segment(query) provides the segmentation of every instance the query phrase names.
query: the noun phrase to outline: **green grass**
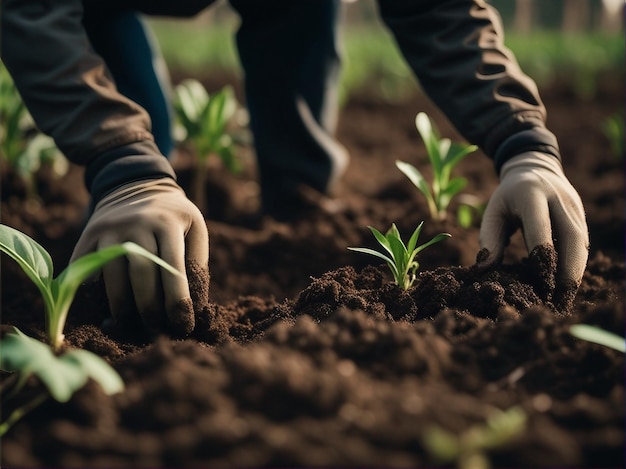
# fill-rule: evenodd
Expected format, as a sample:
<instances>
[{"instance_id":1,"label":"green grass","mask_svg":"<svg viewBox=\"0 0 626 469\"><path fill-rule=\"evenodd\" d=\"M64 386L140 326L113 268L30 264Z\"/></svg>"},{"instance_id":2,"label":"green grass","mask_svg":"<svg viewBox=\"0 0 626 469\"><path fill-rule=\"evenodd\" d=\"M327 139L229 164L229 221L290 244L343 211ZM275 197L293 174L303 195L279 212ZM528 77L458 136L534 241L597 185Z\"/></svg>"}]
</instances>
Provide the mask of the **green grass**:
<instances>
[{"instance_id":1,"label":"green grass","mask_svg":"<svg viewBox=\"0 0 626 469\"><path fill-rule=\"evenodd\" d=\"M565 35L558 31L536 31L528 35L506 34L506 44L515 54L523 70L537 81L540 86L548 85L556 80L569 80L573 89L583 97L593 96L600 74L607 73L624 73L624 43L622 35L583 34L577 35ZM391 36L379 23L369 26L352 26L343 28L343 66L341 88L344 99L354 90L365 89L391 99L400 99L418 89L416 81L400 54ZM186 21L150 20L170 69L176 71L178 75L196 76L209 74L213 71L225 71L241 76L234 37L237 24L213 25Z\"/></svg>"}]
</instances>

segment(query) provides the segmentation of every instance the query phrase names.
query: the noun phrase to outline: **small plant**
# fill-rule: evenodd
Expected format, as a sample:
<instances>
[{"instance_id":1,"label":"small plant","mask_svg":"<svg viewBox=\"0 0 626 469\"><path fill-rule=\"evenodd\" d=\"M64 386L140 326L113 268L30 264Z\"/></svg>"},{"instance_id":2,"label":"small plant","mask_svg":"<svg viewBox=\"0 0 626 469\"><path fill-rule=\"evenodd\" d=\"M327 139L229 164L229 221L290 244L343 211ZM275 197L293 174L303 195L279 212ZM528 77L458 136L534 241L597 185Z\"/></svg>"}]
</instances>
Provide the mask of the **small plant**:
<instances>
[{"instance_id":1,"label":"small plant","mask_svg":"<svg viewBox=\"0 0 626 469\"><path fill-rule=\"evenodd\" d=\"M448 233L441 233L437 235L429 241L421 245L416 245L424 223L425 222L421 222L410 237L407 245L402 241L401 236L395 224L392 224L391 228L384 235L374 227L368 227L373 234L380 245L384 248L388 255L368 248L350 247L348 249L354 251L372 255L384 260L389 267L392 273L396 284L407 291L414 283L419 265L416 259L417 255L426 248L446 238L452 236Z\"/></svg>"},{"instance_id":2,"label":"small plant","mask_svg":"<svg viewBox=\"0 0 626 469\"><path fill-rule=\"evenodd\" d=\"M192 79L186 79L176 86L174 104L177 118L183 135L182 142L189 143L196 155L198 167L194 174L192 185L192 199L204 213L205 197L205 179L207 164L210 158L217 156L221 158L222 163L230 170L234 172L239 171L239 162L235 156L234 150L235 140L228 128L238 109L238 105L231 87L227 86L217 93L211 96L199 81Z\"/></svg>"},{"instance_id":3,"label":"small plant","mask_svg":"<svg viewBox=\"0 0 626 469\"><path fill-rule=\"evenodd\" d=\"M623 337L605 330L598 327L585 324L577 324L570 326L569 330L570 334L580 339L599 344L613 349L626 354L626 339Z\"/></svg>"},{"instance_id":4,"label":"small plant","mask_svg":"<svg viewBox=\"0 0 626 469\"><path fill-rule=\"evenodd\" d=\"M61 176L67 172L69 164L60 152L51 138L39 132L24 104L6 68L0 62L0 162L15 171L26 184L29 199L36 199L37 195L33 179L34 174L39 170L42 164L50 165L56 175Z\"/></svg>"},{"instance_id":5,"label":"small plant","mask_svg":"<svg viewBox=\"0 0 626 469\"><path fill-rule=\"evenodd\" d=\"M17 381L11 390L11 395L15 395L23 389L28 379L32 376L36 376L47 390L39 393L25 403L13 410L4 422L0 423L0 436L4 435L18 420L42 403L50 396L59 402L67 402L75 392L82 388L90 378L97 382L107 395L114 394L123 391L124 385L118 373L103 359L91 352L80 349L74 349L57 356L53 352L49 346L24 334L16 328L14 333L7 333L0 342L0 367L3 371L16 373Z\"/></svg>"},{"instance_id":6,"label":"small plant","mask_svg":"<svg viewBox=\"0 0 626 469\"><path fill-rule=\"evenodd\" d=\"M120 256L129 254L143 256L175 275L183 275L167 263L135 243L129 242L108 247L96 252L88 254L76 260L66 267L57 277L53 279L53 264L50 255L41 245L25 234L11 227L0 224L0 250L14 259L39 290L44 301L46 317L46 330L49 341L54 350L58 350L64 339L63 331L69 310L78 289L83 282L108 262Z\"/></svg>"},{"instance_id":7,"label":"small plant","mask_svg":"<svg viewBox=\"0 0 626 469\"><path fill-rule=\"evenodd\" d=\"M467 180L461 177L451 178L451 171L465 156L477 150L478 146L472 145L452 143L450 139L440 138L438 132L425 113L421 112L416 116L416 127L424 142L433 172L433 181L431 187L420 171L411 164L396 160L396 165L426 197L430 214L433 219L441 221L445 220L447 216L447 209L451 201L467 184Z\"/></svg>"},{"instance_id":8,"label":"small plant","mask_svg":"<svg viewBox=\"0 0 626 469\"><path fill-rule=\"evenodd\" d=\"M602 124L602 128L603 132L609 140L611 144L612 153L618 158L624 160L625 146L626 145L624 131L624 116L622 111L619 111L604 120Z\"/></svg>"},{"instance_id":9,"label":"small plant","mask_svg":"<svg viewBox=\"0 0 626 469\"><path fill-rule=\"evenodd\" d=\"M484 424L473 425L459 436L437 426L429 427L424 436L424 445L437 464L455 462L459 469L489 469L491 465L486 452L491 449L496 449L506 446L522 433L526 425L526 415L523 409L516 406L504 411L497 410L490 416Z\"/></svg>"}]
</instances>

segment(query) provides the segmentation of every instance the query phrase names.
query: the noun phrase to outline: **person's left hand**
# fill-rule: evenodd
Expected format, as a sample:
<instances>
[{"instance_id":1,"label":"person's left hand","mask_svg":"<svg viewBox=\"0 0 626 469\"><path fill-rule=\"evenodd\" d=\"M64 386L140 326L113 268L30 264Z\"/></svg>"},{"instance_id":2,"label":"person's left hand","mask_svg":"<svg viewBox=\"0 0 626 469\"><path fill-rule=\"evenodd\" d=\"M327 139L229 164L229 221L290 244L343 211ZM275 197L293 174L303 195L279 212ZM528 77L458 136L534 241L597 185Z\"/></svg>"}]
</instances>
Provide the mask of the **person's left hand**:
<instances>
[{"instance_id":1,"label":"person's left hand","mask_svg":"<svg viewBox=\"0 0 626 469\"><path fill-rule=\"evenodd\" d=\"M527 152L514 157L503 165L500 175L500 184L491 197L484 214L480 232L480 246L488 251L487 257L479 260L481 264L490 265L501 261L510 236L520 224L528 253L541 246L555 247L558 258L556 269L556 285L555 304L568 309L581 282L588 258L589 238L583 205L580 196L565 176L560 162L553 156L537 152Z\"/></svg>"},{"instance_id":2,"label":"person's left hand","mask_svg":"<svg viewBox=\"0 0 626 469\"><path fill-rule=\"evenodd\" d=\"M141 318L145 331L152 336L164 332L179 336L185 336L194 330L196 311L202 308L208 294L208 269L209 243L206 223L200 211L186 196L182 189L169 177L131 182L118 188L101 199L96 206L73 252L72 261L90 252L127 241L133 241L164 260L185 275L177 276L164 271L152 262L140 256L131 255L113 260L102 268L102 275L114 323L124 326L133 323L136 316ZM202 278L207 285L200 285ZM193 289L191 283L197 284Z\"/></svg>"}]
</instances>

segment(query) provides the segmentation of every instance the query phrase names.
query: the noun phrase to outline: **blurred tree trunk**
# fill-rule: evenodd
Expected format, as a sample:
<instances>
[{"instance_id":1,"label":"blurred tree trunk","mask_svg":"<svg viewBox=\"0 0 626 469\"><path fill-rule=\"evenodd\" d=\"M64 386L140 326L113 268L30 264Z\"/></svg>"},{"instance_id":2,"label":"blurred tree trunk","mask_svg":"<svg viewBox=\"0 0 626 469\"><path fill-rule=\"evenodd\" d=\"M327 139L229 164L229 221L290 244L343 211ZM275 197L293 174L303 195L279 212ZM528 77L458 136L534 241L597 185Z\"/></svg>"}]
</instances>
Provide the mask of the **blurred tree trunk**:
<instances>
[{"instance_id":1,"label":"blurred tree trunk","mask_svg":"<svg viewBox=\"0 0 626 469\"><path fill-rule=\"evenodd\" d=\"M533 21L533 13L534 9L533 0L516 0L515 7L515 12L513 25L514 29L519 32L527 32L531 30Z\"/></svg>"},{"instance_id":2,"label":"blurred tree trunk","mask_svg":"<svg viewBox=\"0 0 626 469\"><path fill-rule=\"evenodd\" d=\"M563 6L562 29L566 32L577 32L585 29L589 23L590 9L588 0L565 0Z\"/></svg>"}]
</instances>

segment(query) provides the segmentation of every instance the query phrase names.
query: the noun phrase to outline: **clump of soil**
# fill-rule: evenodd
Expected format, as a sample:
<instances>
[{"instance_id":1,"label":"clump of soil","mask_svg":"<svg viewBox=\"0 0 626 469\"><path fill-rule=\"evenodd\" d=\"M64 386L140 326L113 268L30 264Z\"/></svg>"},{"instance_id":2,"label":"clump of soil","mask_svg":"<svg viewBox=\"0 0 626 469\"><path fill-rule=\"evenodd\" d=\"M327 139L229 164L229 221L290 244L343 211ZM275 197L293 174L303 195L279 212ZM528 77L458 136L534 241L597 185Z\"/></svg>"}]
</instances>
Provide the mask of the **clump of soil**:
<instances>
[{"instance_id":1,"label":"clump of soil","mask_svg":"<svg viewBox=\"0 0 626 469\"><path fill-rule=\"evenodd\" d=\"M543 94L551 113L551 125L561 142L566 172L580 192L587 211L592 247L583 281L575 295L558 290L553 276L557 253L545 245L528 254L519 235L512 239L502 266L478 265L478 222L469 229L460 228L452 216L447 222L426 221L423 236L427 239L444 230L453 237L420 254L421 269L413 287L406 292L391 282L388 270L373 258L346 250L347 246L377 247L366 225L385 230L395 221L403 235L427 218L425 202L393 164L396 158L424 165L426 158L413 123L418 109L435 117L443 135L460 138L421 95L400 106L356 99L343 110L338 137L352 153L352 163L333 201L325 201L307 217L287 224L266 218L250 223L256 206L253 163L236 176L215 168L210 180L224 200L207 221L211 237L210 277L200 266L189 266L195 310L195 329L188 337L145 337L140 326L111 327L105 291L99 282L82 288L67 321L66 343L93 351L111 362L125 380L125 392L109 397L91 382L64 405L49 400L24 418L3 438L0 462L5 467L358 466L454 465L455 461L439 462L427 443L430 430L440 427L460 436L488 421L499 410L520 408L526 418L522 430L485 454L495 467L621 467L624 463L624 354L575 338L568 332L571 324L586 323L624 335L623 171L596 124L616 109L611 99L573 104L548 90ZM45 201L35 212L20 211L20 197L7 198L4 186L2 204L3 222L27 230L53 252L58 266L66 262L80 230L85 194L65 194L59 200L72 207L60 228L50 231L47 211L58 203ZM3 261L2 324L15 325L33 336L43 337L43 310L37 292L13 263ZM478 155L462 162L459 172L469 179L468 191L485 201L498 182L487 159ZM49 181L51 193L80 185L80 171L75 170L62 181ZM246 197L236 190L247 183ZM28 389L39 389L34 379Z\"/></svg>"}]
</instances>

